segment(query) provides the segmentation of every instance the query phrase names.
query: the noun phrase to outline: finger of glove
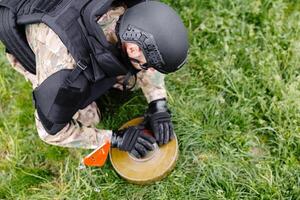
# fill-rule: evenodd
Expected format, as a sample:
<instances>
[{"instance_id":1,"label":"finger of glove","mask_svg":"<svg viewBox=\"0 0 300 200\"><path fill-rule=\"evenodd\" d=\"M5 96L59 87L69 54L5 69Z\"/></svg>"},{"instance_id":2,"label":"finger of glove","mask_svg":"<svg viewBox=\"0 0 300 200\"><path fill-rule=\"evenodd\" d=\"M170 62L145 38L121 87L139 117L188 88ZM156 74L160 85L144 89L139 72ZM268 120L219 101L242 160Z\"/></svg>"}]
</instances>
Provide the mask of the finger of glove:
<instances>
[{"instance_id":1,"label":"finger of glove","mask_svg":"<svg viewBox=\"0 0 300 200\"><path fill-rule=\"evenodd\" d=\"M163 123L160 123L159 126L159 145L162 145L164 140L164 127Z\"/></svg>"},{"instance_id":2,"label":"finger of glove","mask_svg":"<svg viewBox=\"0 0 300 200\"><path fill-rule=\"evenodd\" d=\"M145 147L146 149L151 151L154 150L154 145L148 141L140 137L139 139L138 137L138 141L137 139L138 143L139 143Z\"/></svg>"},{"instance_id":3,"label":"finger of glove","mask_svg":"<svg viewBox=\"0 0 300 200\"><path fill-rule=\"evenodd\" d=\"M139 159L142 157L138 152L137 150L133 149L129 152L133 155L133 156Z\"/></svg>"},{"instance_id":4,"label":"finger of glove","mask_svg":"<svg viewBox=\"0 0 300 200\"><path fill-rule=\"evenodd\" d=\"M174 139L175 137L174 128L173 127L173 123L171 123L173 122L169 123L169 127L170 133L169 131L170 135L170 140Z\"/></svg>"},{"instance_id":5,"label":"finger of glove","mask_svg":"<svg viewBox=\"0 0 300 200\"><path fill-rule=\"evenodd\" d=\"M144 134L139 135L141 136L140 137L146 140L152 144L156 143L155 137L154 139L152 136L142 133Z\"/></svg>"},{"instance_id":6,"label":"finger of glove","mask_svg":"<svg viewBox=\"0 0 300 200\"><path fill-rule=\"evenodd\" d=\"M154 136L157 142L159 142L160 137L159 132L159 124L158 123L154 123L152 126L152 130L154 134Z\"/></svg>"},{"instance_id":7,"label":"finger of glove","mask_svg":"<svg viewBox=\"0 0 300 200\"><path fill-rule=\"evenodd\" d=\"M167 144L170 140L170 137L169 130L170 132L169 127L169 123L167 122L163 124L164 128L164 139L163 144Z\"/></svg>"},{"instance_id":8,"label":"finger of glove","mask_svg":"<svg viewBox=\"0 0 300 200\"><path fill-rule=\"evenodd\" d=\"M137 129L133 127L131 127L123 134L125 134L123 140L122 148L127 151L129 151L133 149L134 145L136 142L138 136L137 133Z\"/></svg>"},{"instance_id":9,"label":"finger of glove","mask_svg":"<svg viewBox=\"0 0 300 200\"><path fill-rule=\"evenodd\" d=\"M135 150L139 152L138 153L142 156L140 157L144 157L147 153L148 152L145 147L141 144L140 143L136 143L135 146Z\"/></svg>"}]
</instances>

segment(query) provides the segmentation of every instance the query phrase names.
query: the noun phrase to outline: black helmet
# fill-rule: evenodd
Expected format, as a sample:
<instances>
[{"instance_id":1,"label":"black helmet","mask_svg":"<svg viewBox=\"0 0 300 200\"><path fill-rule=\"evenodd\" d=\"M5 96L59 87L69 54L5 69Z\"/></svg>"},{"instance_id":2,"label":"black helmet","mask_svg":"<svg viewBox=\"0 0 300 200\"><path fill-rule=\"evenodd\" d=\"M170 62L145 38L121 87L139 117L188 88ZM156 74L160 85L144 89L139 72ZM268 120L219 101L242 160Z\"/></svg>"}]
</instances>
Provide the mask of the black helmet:
<instances>
[{"instance_id":1,"label":"black helmet","mask_svg":"<svg viewBox=\"0 0 300 200\"><path fill-rule=\"evenodd\" d=\"M147 61L144 67L148 68L152 67L163 73L168 73L176 71L184 65L187 59L188 49L188 38L186 29L182 21L176 12L170 7L164 3L153 1L147 1L138 4L126 10L119 24L119 36L122 42L132 42L137 44L142 49Z\"/></svg>"}]
</instances>

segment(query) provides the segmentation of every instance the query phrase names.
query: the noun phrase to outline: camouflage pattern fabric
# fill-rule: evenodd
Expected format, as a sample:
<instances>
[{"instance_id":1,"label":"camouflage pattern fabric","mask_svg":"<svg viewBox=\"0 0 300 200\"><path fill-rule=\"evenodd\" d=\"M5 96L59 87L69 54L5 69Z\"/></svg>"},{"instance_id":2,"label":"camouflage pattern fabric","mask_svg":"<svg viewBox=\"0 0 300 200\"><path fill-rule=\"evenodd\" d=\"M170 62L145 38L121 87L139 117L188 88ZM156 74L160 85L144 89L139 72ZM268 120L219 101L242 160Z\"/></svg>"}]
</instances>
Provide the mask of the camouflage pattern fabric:
<instances>
[{"instance_id":1,"label":"camouflage pattern fabric","mask_svg":"<svg viewBox=\"0 0 300 200\"><path fill-rule=\"evenodd\" d=\"M7 55L9 61L14 69L21 73L26 79L32 83L33 89L39 85L52 74L63 69L73 69L75 64L74 60L60 39L49 27L44 24L33 24L26 27L26 36L29 44L36 56L36 75L33 75L26 71L17 61L12 55ZM94 102L82 110L79 110L73 117L73 118L60 132L53 136L48 134L43 127L36 112L35 114L37 131L42 140L49 144L66 147L74 147L90 149L94 149L102 145L107 139L110 140L112 132L111 130L100 130L95 127L100 121L100 112L95 102ZM148 102L162 98L166 98L166 92L164 82L164 75L153 69L153 70L142 71L138 73L138 85L142 90ZM121 6L112 8L105 14L98 19L98 23L103 30L108 41L112 43L119 42L115 33L116 23L121 15L125 12L125 7ZM122 89L121 85L125 77L118 77L118 84L115 85L116 88Z\"/></svg>"}]
</instances>

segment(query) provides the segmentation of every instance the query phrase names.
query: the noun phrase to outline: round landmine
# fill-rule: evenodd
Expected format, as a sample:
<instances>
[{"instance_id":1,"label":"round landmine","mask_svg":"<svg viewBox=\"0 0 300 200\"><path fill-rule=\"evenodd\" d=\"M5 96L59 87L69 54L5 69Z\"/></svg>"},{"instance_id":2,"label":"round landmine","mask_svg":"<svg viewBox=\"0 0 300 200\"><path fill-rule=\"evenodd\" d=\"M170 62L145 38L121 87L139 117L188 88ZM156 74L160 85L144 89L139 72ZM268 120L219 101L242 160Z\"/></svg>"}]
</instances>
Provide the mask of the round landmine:
<instances>
[{"instance_id":1,"label":"round landmine","mask_svg":"<svg viewBox=\"0 0 300 200\"><path fill-rule=\"evenodd\" d=\"M153 182L158 181L162 179L170 173L175 166L178 155L178 142L176 136L173 140L167 144L160 147L155 144L155 150L151 151L147 156L141 159L136 158L127 152L121 151L116 148L112 148L110 152L110 159L113 166L117 173L122 177L128 181L132 183L139 184L149 184ZM137 118L130 121L123 125L120 129L126 128L130 126L134 126L140 124L143 120L143 118ZM151 134L151 131L145 130L147 133Z\"/></svg>"}]
</instances>

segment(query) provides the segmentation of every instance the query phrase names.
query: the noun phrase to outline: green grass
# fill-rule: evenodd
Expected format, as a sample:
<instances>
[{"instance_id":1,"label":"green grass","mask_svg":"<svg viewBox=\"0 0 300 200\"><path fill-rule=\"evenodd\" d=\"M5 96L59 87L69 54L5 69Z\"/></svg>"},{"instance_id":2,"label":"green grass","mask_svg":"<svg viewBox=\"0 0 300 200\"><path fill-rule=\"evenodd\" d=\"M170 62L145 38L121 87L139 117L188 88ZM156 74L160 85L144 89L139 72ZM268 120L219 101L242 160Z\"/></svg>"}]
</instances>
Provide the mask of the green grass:
<instances>
[{"instance_id":1,"label":"green grass","mask_svg":"<svg viewBox=\"0 0 300 200\"><path fill-rule=\"evenodd\" d=\"M189 29L191 43L189 62L182 70L167 77L167 83L169 91L169 103L174 115L174 121L180 144L180 156L175 170L163 181L147 186L138 186L127 183L115 173L110 163L102 168L90 168L83 170L78 169L80 161L87 151L76 149L68 149L46 145L39 139L35 130L30 85L19 75L10 68L2 53L0 60L0 199L300 199L300 41L300 0L168 0L180 13ZM144 112L146 105L141 93L136 93L134 97L115 110L114 114L106 114L101 126L108 128L116 128L129 119Z\"/></svg>"}]
</instances>

